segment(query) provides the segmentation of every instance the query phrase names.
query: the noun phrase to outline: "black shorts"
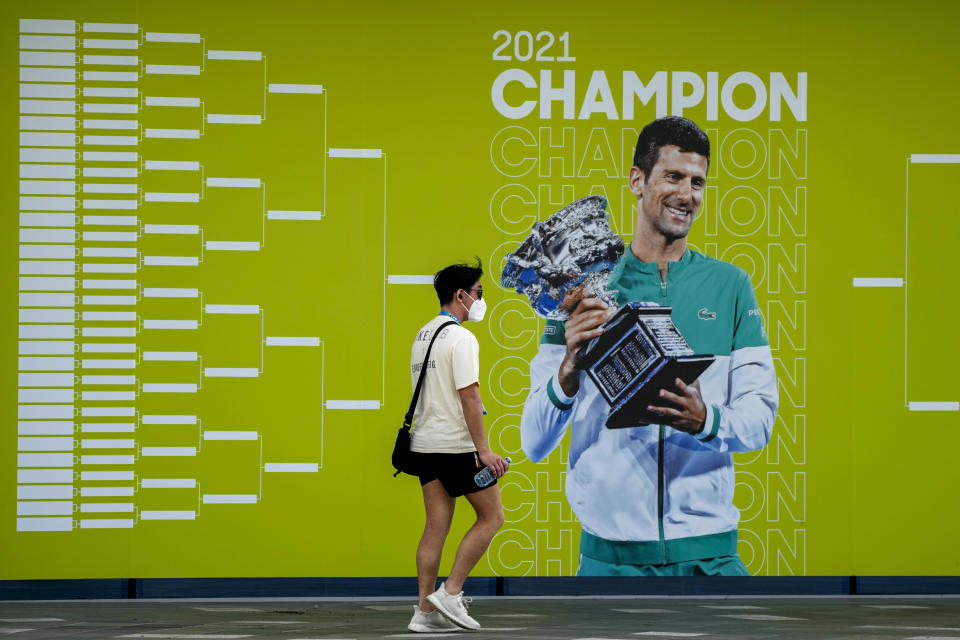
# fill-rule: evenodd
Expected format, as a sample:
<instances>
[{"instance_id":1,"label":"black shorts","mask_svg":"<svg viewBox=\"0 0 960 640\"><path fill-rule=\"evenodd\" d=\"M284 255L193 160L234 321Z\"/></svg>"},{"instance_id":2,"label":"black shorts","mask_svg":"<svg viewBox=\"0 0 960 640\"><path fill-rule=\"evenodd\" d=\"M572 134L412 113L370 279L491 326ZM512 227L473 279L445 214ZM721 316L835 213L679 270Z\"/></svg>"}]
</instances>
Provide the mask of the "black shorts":
<instances>
[{"instance_id":1,"label":"black shorts","mask_svg":"<svg viewBox=\"0 0 960 640\"><path fill-rule=\"evenodd\" d=\"M419 477L421 486L434 480L439 479L444 488L451 497L456 497L472 493L496 485L496 481L484 487L478 486L473 478L483 467L476 452L467 453L417 453L417 463L419 470Z\"/></svg>"}]
</instances>

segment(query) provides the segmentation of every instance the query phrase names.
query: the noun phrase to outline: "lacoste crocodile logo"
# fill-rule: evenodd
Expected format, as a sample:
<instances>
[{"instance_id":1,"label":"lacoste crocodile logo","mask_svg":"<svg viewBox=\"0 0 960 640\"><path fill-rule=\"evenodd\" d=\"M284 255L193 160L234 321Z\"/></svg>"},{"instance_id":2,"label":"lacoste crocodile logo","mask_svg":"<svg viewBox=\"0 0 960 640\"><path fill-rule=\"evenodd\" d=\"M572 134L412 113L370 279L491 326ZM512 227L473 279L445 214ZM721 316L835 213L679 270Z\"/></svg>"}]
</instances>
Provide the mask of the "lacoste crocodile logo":
<instances>
[{"instance_id":1,"label":"lacoste crocodile logo","mask_svg":"<svg viewBox=\"0 0 960 640\"><path fill-rule=\"evenodd\" d=\"M717 316L716 317L716 312L710 311L705 307L698 310L698 318L702 320L715 320Z\"/></svg>"}]
</instances>

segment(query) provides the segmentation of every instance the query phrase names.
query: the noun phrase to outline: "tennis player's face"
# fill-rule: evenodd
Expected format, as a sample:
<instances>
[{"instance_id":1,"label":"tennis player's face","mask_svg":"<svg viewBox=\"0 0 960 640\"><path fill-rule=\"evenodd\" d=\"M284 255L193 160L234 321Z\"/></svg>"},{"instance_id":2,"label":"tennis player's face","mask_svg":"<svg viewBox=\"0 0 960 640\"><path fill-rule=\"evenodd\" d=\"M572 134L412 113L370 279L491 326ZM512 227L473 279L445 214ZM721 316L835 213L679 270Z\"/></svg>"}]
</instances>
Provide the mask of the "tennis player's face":
<instances>
[{"instance_id":1,"label":"tennis player's face","mask_svg":"<svg viewBox=\"0 0 960 640\"><path fill-rule=\"evenodd\" d=\"M694 152L686 152L674 145L661 146L657 161L647 177L637 166L631 169L630 188L639 198L639 222L655 233L662 235L669 242L686 237L702 205L703 190L706 182L707 158Z\"/></svg>"}]
</instances>

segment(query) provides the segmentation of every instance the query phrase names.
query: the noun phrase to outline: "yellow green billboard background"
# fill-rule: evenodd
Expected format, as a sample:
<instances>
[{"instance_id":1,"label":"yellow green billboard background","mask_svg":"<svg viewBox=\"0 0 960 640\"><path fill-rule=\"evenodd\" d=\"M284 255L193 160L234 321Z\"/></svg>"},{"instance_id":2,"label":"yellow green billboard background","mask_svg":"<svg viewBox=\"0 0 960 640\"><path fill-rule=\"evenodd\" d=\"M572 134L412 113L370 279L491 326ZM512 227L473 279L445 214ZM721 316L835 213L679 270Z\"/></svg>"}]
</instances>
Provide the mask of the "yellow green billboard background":
<instances>
[{"instance_id":1,"label":"yellow green billboard background","mask_svg":"<svg viewBox=\"0 0 960 640\"><path fill-rule=\"evenodd\" d=\"M629 239L635 214L625 180L638 130L658 115L683 114L707 130L713 146L708 192L690 243L751 273L779 369L781 410L768 448L738 458L736 505L741 509L740 554L755 575L956 575L960 569L951 489L960 479L951 451L957 413L954 252L960 231L950 187L960 176L960 137L954 124L958 74L952 32L959 10L941 3L876 3L867 8L833 3L695 3L683 7L620 3L354 4L287 2L14 2L4 3L5 166L3 402L0 484L1 578L348 576L410 576L422 522L421 493L412 477L391 478L389 451L410 397L407 369L412 338L438 307L428 276L451 262L481 257L490 312L473 330L481 344L482 387L491 442L515 462L501 484L507 518L477 574L557 576L576 572L579 528L563 494L565 449L534 465L519 450L519 416L527 389L526 368L544 326L523 298L498 286L501 258L523 240L532 225L579 196L606 195L614 229ZM472 521L463 504L452 537Z\"/></svg>"}]
</instances>

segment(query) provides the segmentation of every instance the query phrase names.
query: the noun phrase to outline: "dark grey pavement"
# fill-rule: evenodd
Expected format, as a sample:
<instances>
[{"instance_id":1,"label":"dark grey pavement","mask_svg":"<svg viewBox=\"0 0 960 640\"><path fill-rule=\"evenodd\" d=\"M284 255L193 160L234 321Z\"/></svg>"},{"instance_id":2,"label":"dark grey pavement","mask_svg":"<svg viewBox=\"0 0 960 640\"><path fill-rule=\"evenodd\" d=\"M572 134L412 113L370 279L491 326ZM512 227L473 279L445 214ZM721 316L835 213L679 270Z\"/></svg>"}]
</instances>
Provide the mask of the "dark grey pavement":
<instances>
[{"instance_id":1,"label":"dark grey pavement","mask_svg":"<svg viewBox=\"0 0 960 640\"><path fill-rule=\"evenodd\" d=\"M710 640L781 638L960 640L960 596L876 597L675 597L539 598L489 597L474 599L470 613L486 627L482 631L447 634L411 634L406 629L414 600L378 599L106 600L0 602L0 638L32 639L168 638L173 639L355 639L429 637L513 638L544 640L695 638Z\"/></svg>"}]
</instances>

